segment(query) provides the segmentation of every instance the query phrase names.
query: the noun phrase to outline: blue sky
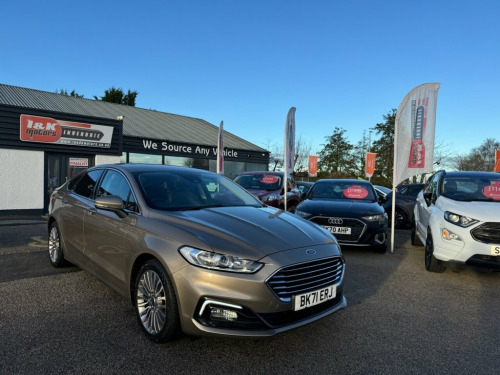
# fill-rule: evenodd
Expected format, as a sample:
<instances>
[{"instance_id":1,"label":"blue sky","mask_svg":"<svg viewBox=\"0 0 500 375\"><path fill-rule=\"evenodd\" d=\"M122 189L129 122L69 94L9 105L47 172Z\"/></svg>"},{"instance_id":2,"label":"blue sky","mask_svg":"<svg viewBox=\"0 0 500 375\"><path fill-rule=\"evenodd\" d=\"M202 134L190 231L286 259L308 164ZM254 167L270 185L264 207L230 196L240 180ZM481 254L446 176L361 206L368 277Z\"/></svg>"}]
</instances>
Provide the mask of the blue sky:
<instances>
[{"instance_id":1,"label":"blue sky","mask_svg":"<svg viewBox=\"0 0 500 375\"><path fill-rule=\"evenodd\" d=\"M498 0L455 1L425 0L418 1L294 0L175 0L153 1L19 1L0 4L2 41L0 52L0 83L54 92L61 89L74 90L88 98L101 95L111 86L139 91L135 106L204 119L216 125L224 120L224 129L264 148L282 140L286 115L291 106L296 107L296 135L311 145L312 153L318 152L336 126L345 129L348 140L354 144L398 104L412 88L427 82L440 82L437 110L436 139L455 154L468 152L488 138L500 139L500 106L497 92L500 85L500 4Z\"/></svg>"}]
</instances>

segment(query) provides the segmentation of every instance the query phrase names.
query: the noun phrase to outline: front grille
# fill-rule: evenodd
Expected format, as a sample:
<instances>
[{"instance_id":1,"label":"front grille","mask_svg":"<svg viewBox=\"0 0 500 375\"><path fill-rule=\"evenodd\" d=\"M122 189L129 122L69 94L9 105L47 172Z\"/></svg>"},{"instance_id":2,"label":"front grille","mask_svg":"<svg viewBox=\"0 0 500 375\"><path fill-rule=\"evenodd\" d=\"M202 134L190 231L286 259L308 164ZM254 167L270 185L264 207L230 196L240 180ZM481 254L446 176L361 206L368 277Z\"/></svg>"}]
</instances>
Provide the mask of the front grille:
<instances>
[{"instance_id":1,"label":"front grille","mask_svg":"<svg viewBox=\"0 0 500 375\"><path fill-rule=\"evenodd\" d=\"M341 224L331 224L327 221L329 221L330 217L317 216L310 219L310 221L322 226L326 226L345 227L351 228L351 234L347 234L335 233L334 235L339 242L346 243L354 243L359 241L365 230L366 224L361 221L357 219L347 218L340 218L344 222ZM334 219L339 219L338 217Z\"/></svg>"},{"instance_id":2,"label":"front grille","mask_svg":"<svg viewBox=\"0 0 500 375\"><path fill-rule=\"evenodd\" d=\"M470 232L472 237L477 241L489 244L500 244L500 223L494 222L487 222L475 228Z\"/></svg>"},{"instance_id":3,"label":"front grille","mask_svg":"<svg viewBox=\"0 0 500 375\"><path fill-rule=\"evenodd\" d=\"M328 285L339 284L342 279L344 267L344 263L341 257L332 257L298 264L280 269L271 278L267 280L267 284L282 301L289 302L292 296L321 288Z\"/></svg>"}]
</instances>

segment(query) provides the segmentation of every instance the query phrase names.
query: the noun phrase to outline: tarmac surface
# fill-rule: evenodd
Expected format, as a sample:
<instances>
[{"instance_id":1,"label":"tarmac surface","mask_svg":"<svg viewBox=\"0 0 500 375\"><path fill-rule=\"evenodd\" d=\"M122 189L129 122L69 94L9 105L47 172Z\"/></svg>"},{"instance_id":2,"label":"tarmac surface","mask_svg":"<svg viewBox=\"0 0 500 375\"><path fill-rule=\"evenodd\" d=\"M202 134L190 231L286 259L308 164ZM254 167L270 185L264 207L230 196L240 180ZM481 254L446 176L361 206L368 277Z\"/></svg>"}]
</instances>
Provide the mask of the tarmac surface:
<instances>
[{"instance_id":1,"label":"tarmac surface","mask_svg":"<svg viewBox=\"0 0 500 375\"><path fill-rule=\"evenodd\" d=\"M142 333L130 302L78 267L53 268L48 260L47 243L47 228L43 217L0 219L0 354L0 374L185 374L298 374L498 374L500 353L500 273L481 273L470 270L447 269L442 275L425 271L423 264L423 248L410 246L409 230L396 230L395 253L378 254L366 249L342 248L346 260L345 291L348 307L312 324L263 340L182 337L178 340L160 345L151 343Z\"/></svg>"}]
</instances>

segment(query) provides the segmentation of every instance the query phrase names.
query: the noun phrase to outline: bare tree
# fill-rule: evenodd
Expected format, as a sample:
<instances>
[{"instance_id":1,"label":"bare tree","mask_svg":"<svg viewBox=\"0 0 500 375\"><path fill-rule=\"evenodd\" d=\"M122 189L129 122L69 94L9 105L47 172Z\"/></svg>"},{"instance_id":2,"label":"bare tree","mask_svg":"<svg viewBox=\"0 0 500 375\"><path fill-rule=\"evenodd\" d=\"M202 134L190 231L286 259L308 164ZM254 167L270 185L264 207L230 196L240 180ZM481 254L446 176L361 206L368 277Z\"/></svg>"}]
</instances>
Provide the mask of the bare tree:
<instances>
[{"instance_id":1,"label":"bare tree","mask_svg":"<svg viewBox=\"0 0 500 375\"><path fill-rule=\"evenodd\" d=\"M311 152L312 147L310 142L306 141L301 134L295 141L294 173L299 172L304 172L308 170L308 159ZM269 171L273 171L281 170L284 166L284 150L283 143L275 141L267 140L267 143L263 147L270 151Z\"/></svg>"},{"instance_id":2,"label":"bare tree","mask_svg":"<svg viewBox=\"0 0 500 375\"><path fill-rule=\"evenodd\" d=\"M500 143L493 138L487 138L480 146L472 149L469 153L456 156L453 160L453 168L457 170L486 171L493 171L495 160L495 150L500 148Z\"/></svg>"},{"instance_id":3,"label":"bare tree","mask_svg":"<svg viewBox=\"0 0 500 375\"><path fill-rule=\"evenodd\" d=\"M294 173L304 172L308 172L309 156L311 152L312 147L310 142L305 141L301 135L297 140L296 138L295 148L294 171Z\"/></svg>"}]
</instances>

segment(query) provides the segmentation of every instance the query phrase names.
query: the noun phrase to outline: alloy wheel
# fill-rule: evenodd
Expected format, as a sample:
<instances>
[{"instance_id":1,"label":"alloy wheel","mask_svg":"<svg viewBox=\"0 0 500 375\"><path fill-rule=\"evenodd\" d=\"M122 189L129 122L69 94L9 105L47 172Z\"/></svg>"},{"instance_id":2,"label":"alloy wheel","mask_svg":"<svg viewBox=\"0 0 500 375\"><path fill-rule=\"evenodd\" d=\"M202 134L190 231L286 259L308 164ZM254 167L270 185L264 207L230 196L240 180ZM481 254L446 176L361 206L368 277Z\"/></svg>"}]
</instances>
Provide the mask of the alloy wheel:
<instances>
[{"instance_id":1,"label":"alloy wheel","mask_svg":"<svg viewBox=\"0 0 500 375\"><path fill-rule=\"evenodd\" d=\"M145 330L152 335L158 335L165 326L167 313L166 302L166 296L164 286L159 275L152 270L147 270L140 276L136 298L137 307L141 322Z\"/></svg>"},{"instance_id":2,"label":"alloy wheel","mask_svg":"<svg viewBox=\"0 0 500 375\"><path fill-rule=\"evenodd\" d=\"M60 239L59 232L56 226L52 226L52 227L49 234L48 245L49 256L51 261L53 264L57 263L60 257L61 248L60 243Z\"/></svg>"}]
</instances>

